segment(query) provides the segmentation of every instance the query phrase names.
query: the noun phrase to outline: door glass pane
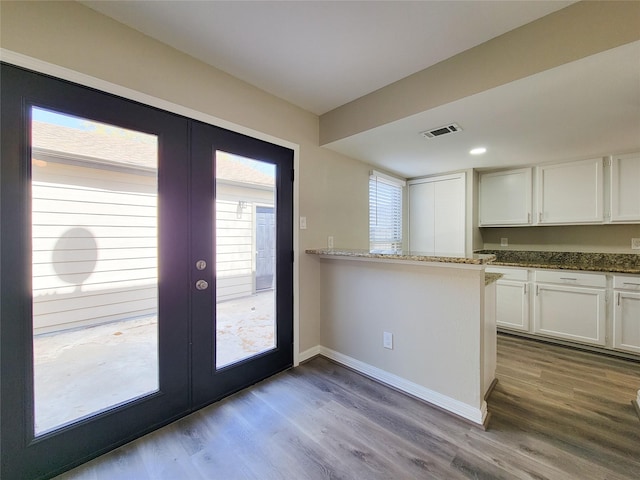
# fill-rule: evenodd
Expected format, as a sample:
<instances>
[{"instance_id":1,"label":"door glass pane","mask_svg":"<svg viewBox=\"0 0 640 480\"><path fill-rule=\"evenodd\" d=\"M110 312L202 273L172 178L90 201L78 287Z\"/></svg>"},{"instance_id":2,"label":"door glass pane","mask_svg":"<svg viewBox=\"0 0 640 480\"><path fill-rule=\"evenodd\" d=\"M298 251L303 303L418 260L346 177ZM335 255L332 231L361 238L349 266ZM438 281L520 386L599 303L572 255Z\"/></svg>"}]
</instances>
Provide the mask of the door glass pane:
<instances>
[{"instance_id":1,"label":"door glass pane","mask_svg":"<svg viewBox=\"0 0 640 480\"><path fill-rule=\"evenodd\" d=\"M32 108L32 260L35 435L40 434L158 390L157 267L157 176L158 140L156 136L113 126L38 108Z\"/></svg>"},{"instance_id":2,"label":"door glass pane","mask_svg":"<svg viewBox=\"0 0 640 480\"><path fill-rule=\"evenodd\" d=\"M216 367L220 368L260 354L275 347L275 247L276 243L275 178L275 165L217 151L215 166L216 187L215 210L216 266Z\"/></svg>"}]
</instances>

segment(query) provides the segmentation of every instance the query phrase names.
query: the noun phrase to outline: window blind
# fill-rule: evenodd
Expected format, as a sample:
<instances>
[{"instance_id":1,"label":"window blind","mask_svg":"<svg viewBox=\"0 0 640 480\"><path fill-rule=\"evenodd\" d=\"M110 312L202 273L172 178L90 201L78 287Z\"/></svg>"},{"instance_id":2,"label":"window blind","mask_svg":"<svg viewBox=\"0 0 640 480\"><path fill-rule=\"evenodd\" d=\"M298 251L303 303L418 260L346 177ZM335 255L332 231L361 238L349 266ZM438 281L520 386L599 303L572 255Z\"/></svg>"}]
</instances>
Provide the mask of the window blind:
<instances>
[{"instance_id":1,"label":"window blind","mask_svg":"<svg viewBox=\"0 0 640 480\"><path fill-rule=\"evenodd\" d=\"M402 192L405 182L374 171L370 174L369 189L369 211L370 251L397 251L402 249Z\"/></svg>"}]
</instances>

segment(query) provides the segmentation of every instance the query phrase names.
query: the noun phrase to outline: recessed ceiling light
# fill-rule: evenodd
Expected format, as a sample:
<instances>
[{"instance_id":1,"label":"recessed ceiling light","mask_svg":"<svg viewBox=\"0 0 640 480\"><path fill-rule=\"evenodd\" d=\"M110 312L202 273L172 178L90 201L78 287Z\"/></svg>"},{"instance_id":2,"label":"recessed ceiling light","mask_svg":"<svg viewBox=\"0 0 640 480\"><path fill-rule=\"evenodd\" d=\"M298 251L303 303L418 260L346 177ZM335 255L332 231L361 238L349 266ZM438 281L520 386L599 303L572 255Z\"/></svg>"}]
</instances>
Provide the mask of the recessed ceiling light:
<instances>
[{"instance_id":1,"label":"recessed ceiling light","mask_svg":"<svg viewBox=\"0 0 640 480\"><path fill-rule=\"evenodd\" d=\"M486 153L487 149L484 147L476 147L478 148L473 148L469 153L473 155L480 155Z\"/></svg>"}]
</instances>

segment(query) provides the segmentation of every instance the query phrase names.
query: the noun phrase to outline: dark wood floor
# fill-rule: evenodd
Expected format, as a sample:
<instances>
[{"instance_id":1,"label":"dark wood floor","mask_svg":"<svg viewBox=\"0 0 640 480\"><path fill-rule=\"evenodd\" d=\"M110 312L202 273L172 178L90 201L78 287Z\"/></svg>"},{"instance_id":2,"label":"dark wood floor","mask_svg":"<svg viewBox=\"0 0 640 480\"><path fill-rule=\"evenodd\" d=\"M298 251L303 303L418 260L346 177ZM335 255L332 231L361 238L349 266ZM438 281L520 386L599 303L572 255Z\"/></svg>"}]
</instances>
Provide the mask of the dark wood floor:
<instances>
[{"instance_id":1,"label":"dark wood floor","mask_svg":"<svg viewBox=\"0 0 640 480\"><path fill-rule=\"evenodd\" d=\"M640 387L640 364L527 340L501 335L498 344L498 384L490 399L491 421L487 432L321 358L274 377L58 477L62 479L288 479L497 479L640 479L640 423L630 402Z\"/></svg>"}]
</instances>

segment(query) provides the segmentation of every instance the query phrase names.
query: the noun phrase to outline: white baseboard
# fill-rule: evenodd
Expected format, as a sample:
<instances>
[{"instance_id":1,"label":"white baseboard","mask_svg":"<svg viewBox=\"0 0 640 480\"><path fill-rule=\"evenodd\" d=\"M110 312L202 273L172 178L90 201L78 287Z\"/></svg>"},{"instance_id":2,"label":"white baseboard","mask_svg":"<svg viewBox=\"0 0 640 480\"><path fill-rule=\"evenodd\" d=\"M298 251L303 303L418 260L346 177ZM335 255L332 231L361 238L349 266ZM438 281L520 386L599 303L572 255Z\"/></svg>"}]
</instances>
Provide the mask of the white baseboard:
<instances>
[{"instance_id":1,"label":"white baseboard","mask_svg":"<svg viewBox=\"0 0 640 480\"><path fill-rule=\"evenodd\" d=\"M300 354L301 356L312 350L326 357L387 385L409 394L479 425L484 425L487 415L487 402L482 401L481 408L477 408L437 392L393 374L322 346L318 346Z\"/></svg>"},{"instance_id":2,"label":"white baseboard","mask_svg":"<svg viewBox=\"0 0 640 480\"><path fill-rule=\"evenodd\" d=\"M298 362L301 363L321 354L321 346L317 345L298 354Z\"/></svg>"}]
</instances>

